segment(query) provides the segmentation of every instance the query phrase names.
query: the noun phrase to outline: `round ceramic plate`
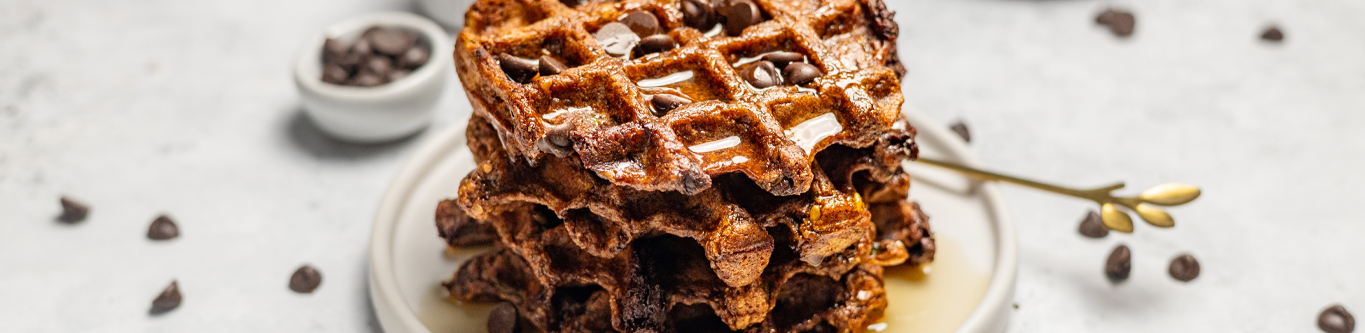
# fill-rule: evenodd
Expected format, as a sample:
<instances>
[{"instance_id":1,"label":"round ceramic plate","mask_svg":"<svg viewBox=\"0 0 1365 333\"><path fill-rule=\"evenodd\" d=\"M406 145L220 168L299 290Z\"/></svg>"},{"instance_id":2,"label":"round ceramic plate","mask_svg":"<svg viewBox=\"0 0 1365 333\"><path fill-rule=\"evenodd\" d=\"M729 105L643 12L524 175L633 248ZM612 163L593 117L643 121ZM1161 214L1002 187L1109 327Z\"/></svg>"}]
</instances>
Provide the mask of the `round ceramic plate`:
<instances>
[{"instance_id":1,"label":"round ceramic plate","mask_svg":"<svg viewBox=\"0 0 1365 333\"><path fill-rule=\"evenodd\" d=\"M868 327L872 332L995 333L1002 332L1008 316L1015 282L1017 261L1015 234L998 189L993 183L980 183L934 167L907 162L905 167L914 176L910 196L927 213L939 247L934 263L920 267L898 267L887 270L886 277L889 304L884 321ZM453 123L423 144L408 161L381 200L371 238L369 281L372 303L384 330L390 333L465 332L485 332L486 315L492 307L479 304L451 304L439 283L451 277L461 262L484 249L466 249L449 255L434 226L434 211L439 200L456 197L459 181L475 166L465 141L465 122ZM906 116L919 131L917 138L923 156L973 165L980 165L962 140L945 127L907 109Z\"/></svg>"}]
</instances>

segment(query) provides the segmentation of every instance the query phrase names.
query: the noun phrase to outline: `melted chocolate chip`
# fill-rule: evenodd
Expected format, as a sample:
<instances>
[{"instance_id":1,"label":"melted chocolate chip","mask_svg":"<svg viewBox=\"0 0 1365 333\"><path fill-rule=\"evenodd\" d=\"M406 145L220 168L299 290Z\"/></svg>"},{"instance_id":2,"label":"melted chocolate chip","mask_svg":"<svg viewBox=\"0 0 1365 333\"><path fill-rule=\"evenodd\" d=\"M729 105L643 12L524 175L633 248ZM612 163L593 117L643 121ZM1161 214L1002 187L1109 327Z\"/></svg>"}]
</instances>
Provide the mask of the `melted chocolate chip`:
<instances>
[{"instance_id":1,"label":"melted chocolate chip","mask_svg":"<svg viewBox=\"0 0 1365 333\"><path fill-rule=\"evenodd\" d=\"M802 62L793 62L786 66L783 71L786 76L788 82L794 85L802 85L810 82L823 75L823 74L819 69L812 65Z\"/></svg>"},{"instance_id":2,"label":"melted chocolate chip","mask_svg":"<svg viewBox=\"0 0 1365 333\"><path fill-rule=\"evenodd\" d=\"M777 70L771 62L767 61L758 61L748 66L740 73L743 78L756 88L762 89L774 86L780 84L781 79Z\"/></svg>"},{"instance_id":3,"label":"melted chocolate chip","mask_svg":"<svg viewBox=\"0 0 1365 333\"><path fill-rule=\"evenodd\" d=\"M534 60L522 58L503 53L498 55L501 69L507 74L509 79L519 83L528 83L535 77L538 71L539 64Z\"/></svg>"},{"instance_id":4,"label":"melted chocolate chip","mask_svg":"<svg viewBox=\"0 0 1365 333\"><path fill-rule=\"evenodd\" d=\"M752 2L747 0L735 1L725 12L725 25L726 31L729 36L739 36L745 28L761 22L762 18L761 13L758 6Z\"/></svg>"},{"instance_id":5,"label":"melted chocolate chip","mask_svg":"<svg viewBox=\"0 0 1365 333\"><path fill-rule=\"evenodd\" d=\"M549 56L543 56L539 58L539 69L538 71L541 76L548 76L560 74L568 68L565 64Z\"/></svg>"},{"instance_id":6,"label":"melted chocolate chip","mask_svg":"<svg viewBox=\"0 0 1365 333\"><path fill-rule=\"evenodd\" d=\"M177 281L172 281L153 301L150 313L155 314L160 314L168 312L177 308L182 302L182 295L179 290Z\"/></svg>"},{"instance_id":7,"label":"melted chocolate chip","mask_svg":"<svg viewBox=\"0 0 1365 333\"><path fill-rule=\"evenodd\" d=\"M1128 247L1124 245L1120 245L1111 252L1105 266L1105 271L1106 275L1111 281L1116 283L1124 281L1129 277L1131 269L1131 253Z\"/></svg>"},{"instance_id":8,"label":"melted chocolate chip","mask_svg":"<svg viewBox=\"0 0 1365 333\"><path fill-rule=\"evenodd\" d=\"M618 57L629 55L631 51L640 40L640 37L627 25L617 22L613 22L605 25L594 34L594 37L604 50L610 55Z\"/></svg>"},{"instance_id":9,"label":"melted chocolate chip","mask_svg":"<svg viewBox=\"0 0 1365 333\"><path fill-rule=\"evenodd\" d=\"M1101 218L1099 214L1092 209L1081 222L1079 226L1079 233L1090 238L1102 238L1107 236L1109 232L1108 228L1104 226Z\"/></svg>"},{"instance_id":10,"label":"melted chocolate chip","mask_svg":"<svg viewBox=\"0 0 1365 333\"><path fill-rule=\"evenodd\" d=\"M556 155L558 157L566 157L573 152L573 142L570 136L574 129L573 123L564 123L552 127L546 132L545 137L536 143L536 147L542 151Z\"/></svg>"},{"instance_id":11,"label":"melted chocolate chip","mask_svg":"<svg viewBox=\"0 0 1365 333\"><path fill-rule=\"evenodd\" d=\"M684 97L668 94L656 94L651 97L651 103L655 111L655 115L661 117L678 107L691 103L692 101Z\"/></svg>"},{"instance_id":12,"label":"melted chocolate chip","mask_svg":"<svg viewBox=\"0 0 1365 333\"><path fill-rule=\"evenodd\" d=\"M490 314L487 321L487 331L490 333L517 333L518 314L516 307L506 301L497 305Z\"/></svg>"},{"instance_id":13,"label":"melted chocolate chip","mask_svg":"<svg viewBox=\"0 0 1365 333\"><path fill-rule=\"evenodd\" d=\"M1322 311L1318 319L1318 327L1324 331L1330 333L1349 333L1353 332L1355 322L1353 317L1342 305L1335 305Z\"/></svg>"},{"instance_id":14,"label":"melted chocolate chip","mask_svg":"<svg viewBox=\"0 0 1365 333\"><path fill-rule=\"evenodd\" d=\"M659 52L665 52L674 49L677 45L674 39L668 35L659 34L643 38L639 45L639 49L642 54L649 54Z\"/></svg>"},{"instance_id":15,"label":"melted chocolate chip","mask_svg":"<svg viewBox=\"0 0 1365 333\"><path fill-rule=\"evenodd\" d=\"M660 26L656 17L651 13L643 11L636 11L630 13L619 21L627 26L639 37L651 36L659 32Z\"/></svg>"},{"instance_id":16,"label":"melted chocolate chip","mask_svg":"<svg viewBox=\"0 0 1365 333\"><path fill-rule=\"evenodd\" d=\"M796 52L774 52L763 55L761 59L773 62L778 67L784 68L791 63L802 62L804 61L804 55Z\"/></svg>"},{"instance_id":17,"label":"melted chocolate chip","mask_svg":"<svg viewBox=\"0 0 1365 333\"><path fill-rule=\"evenodd\" d=\"M290 278L289 287L292 290L299 293L312 293L320 285L322 278L319 272L311 266L305 265L296 270Z\"/></svg>"},{"instance_id":18,"label":"melted chocolate chip","mask_svg":"<svg viewBox=\"0 0 1365 333\"><path fill-rule=\"evenodd\" d=\"M1183 282L1188 282L1198 277L1200 273L1200 265L1196 259L1190 254L1182 254L1171 261L1168 271L1171 276L1176 279Z\"/></svg>"},{"instance_id":19,"label":"melted chocolate chip","mask_svg":"<svg viewBox=\"0 0 1365 333\"><path fill-rule=\"evenodd\" d=\"M710 5L704 1L698 0L685 0L680 3L680 8L684 15L684 22L687 26L701 30L704 32L711 29L716 23L714 11Z\"/></svg>"},{"instance_id":20,"label":"melted chocolate chip","mask_svg":"<svg viewBox=\"0 0 1365 333\"><path fill-rule=\"evenodd\" d=\"M167 240L175 238L179 236L178 226L169 217L162 215L153 220L149 228L147 235L148 238L154 240Z\"/></svg>"},{"instance_id":21,"label":"melted chocolate chip","mask_svg":"<svg viewBox=\"0 0 1365 333\"><path fill-rule=\"evenodd\" d=\"M59 199L63 211L58 220L68 223L73 223L83 221L88 215L89 211L89 207L84 204L64 196Z\"/></svg>"}]
</instances>

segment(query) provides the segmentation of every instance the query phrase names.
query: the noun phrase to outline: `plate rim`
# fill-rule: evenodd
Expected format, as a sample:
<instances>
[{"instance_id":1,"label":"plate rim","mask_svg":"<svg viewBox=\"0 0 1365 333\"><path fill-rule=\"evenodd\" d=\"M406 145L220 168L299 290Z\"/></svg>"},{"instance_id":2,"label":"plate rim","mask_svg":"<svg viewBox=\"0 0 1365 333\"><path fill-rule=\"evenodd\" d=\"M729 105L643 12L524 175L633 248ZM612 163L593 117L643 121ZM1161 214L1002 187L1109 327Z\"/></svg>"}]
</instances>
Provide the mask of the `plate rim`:
<instances>
[{"instance_id":1,"label":"plate rim","mask_svg":"<svg viewBox=\"0 0 1365 333\"><path fill-rule=\"evenodd\" d=\"M465 144L466 138L461 134L468 123L469 117L458 117L434 135L424 140L407 159L382 196L372 224L369 254L368 286L371 306L384 332L430 332L406 301L399 289L392 255L397 222L403 207L421 180L434 169L445 154ZM998 185L992 182L980 182L975 185L984 198L991 216L996 252L991 279L986 292L974 310L954 332L959 333L1002 332L1008 322L1010 302L1013 296L1017 278L1018 258L1015 228ZM919 132L939 139L948 148L943 152L948 159L974 167L984 165L962 139L941 124L908 107L902 107L902 113Z\"/></svg>"}]
</instances>

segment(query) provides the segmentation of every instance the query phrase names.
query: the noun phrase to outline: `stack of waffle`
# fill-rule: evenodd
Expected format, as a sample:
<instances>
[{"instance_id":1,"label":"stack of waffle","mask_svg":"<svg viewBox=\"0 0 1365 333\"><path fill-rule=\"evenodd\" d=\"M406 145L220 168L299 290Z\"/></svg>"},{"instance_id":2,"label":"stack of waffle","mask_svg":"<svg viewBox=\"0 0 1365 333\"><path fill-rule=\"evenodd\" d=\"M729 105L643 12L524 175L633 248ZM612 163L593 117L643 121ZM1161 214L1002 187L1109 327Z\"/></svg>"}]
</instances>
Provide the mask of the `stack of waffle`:
<instances>
[{"instance_id":1,"label":"stack of waffle","mask_svg":"<svg viewBox=\"0 0 1365 333\"><path fill-rule=\"evenodd\" d=\"M914 130L900 115L899 65L895 52L896 26L879 0L711 0L639 0L569 3L552 0L480 0L471 7L455 53L458 71L475 110L466 135L478 167L461 182L458 199L442 201L436 213L439 231L452 247L491 243L495 249L465 262L446 285L452 300L467 302L506 302L514 305L523 332L859 332L879 320L886 305L882 267L931 261L934 249L927 222L916 204L905 201L910 179L899 166L903 159L915 157ZM754 79L755 65L790 69L763 83ZM625 17L639 39L617 38L603 31L617 29ZM667 40L667 47L634 45L642 39ZM640 13L647 13L658 27L641 29ZM735 24L745 8L754 13L746 24ZM815 76L792 74L793 62Z\"/></svg>"}]
</instances>

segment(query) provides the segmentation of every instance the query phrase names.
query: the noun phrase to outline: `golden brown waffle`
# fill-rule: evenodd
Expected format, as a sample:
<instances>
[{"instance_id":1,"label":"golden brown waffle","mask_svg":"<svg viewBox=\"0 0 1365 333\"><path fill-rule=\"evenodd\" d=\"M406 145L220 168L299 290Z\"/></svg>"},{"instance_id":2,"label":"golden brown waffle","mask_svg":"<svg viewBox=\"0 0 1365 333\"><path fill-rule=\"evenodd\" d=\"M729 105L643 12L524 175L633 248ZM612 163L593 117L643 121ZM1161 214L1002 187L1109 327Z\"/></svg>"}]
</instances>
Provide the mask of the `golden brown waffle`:
<instances>
[{"instance_id":1,"label":"golden brown waffle","mask_svg":"<svg viewBox=\"0 0 1365 333\"><path fill-rule=\"evenodd\" d=\"M896 56L896 26L881 0L755 0L763 21L743 29L737 36L711 34L686 25L679 0L587 1L572 7L558 0L479 0L467 11L465 28L458 37L455 58L459 74L477 114L491 119L510 154L537 164L549 154L572 157L607 181L645 191L676 191L689 195L700 193L722 175L741 172L766 191L779 196L806 193L817 176L810 166L818 153L833 144L858 148L873 146L896 122L903 101L898 80L903 71ZM678 43L675 49L634 58L610 56L592 35L605 26L639 10L655 15L663 33ZM739 76L755 57L780 51L800 53L820 76L799 86L788 84L759 89ZM568 67L555 75L518 74L515 82L502 67L507 55L534 60L547 55ZM659 116L648 98L662 94L680 95L691 102ZM660 79L690 77L679 82L663 83Z\"/></svg>"},{"instance_id":2,"label":"golden brown waffle","mask_svg":"<svg viewBox=\"0 0 1365 333\"><path fill-rule=\"evenodd\" d=\"M882 287L881 265L872 264L853 247L831 256L815 267L804 262L791 249L789 233L771 229L778 245L770 265L763 270L762 278L749 285L731 288L714 275L701 248L693 241L669 235L638 240L615 258L601 258L577 249L555 214L542 206L522 202L487 223L516 230L502 230L497 250L479 256L464 264L447 286L454 300L480 302L508 301L516 304L526 321L550 332L597 332L612 331L697 332L687 328L698 325L748 332L802 332L825 324L839 332L858 331L879 319L886 304ZM927 223L921 220L878 224L904 226L906 230L883 230L887 233L928 235ZM877 220L923 217L915 214L905 215L873 216ZM918 252L911 255L916 262L932 256L932 252ZM918 251L933 251L931 247L917 247ZM459 209L447 204L443 209Z\"/></svg>"},{"instance_id":3,"label":"golden brown waffle","mask_svg":"<svg viewBox=\"0 0 1365 333\"><path fill-rule=\"evenodd\" d=\"M759 188L746 178L733 175L717 178L718 185L691 196L670 192L641 191L611 184L579 166L574 159L550 157L533 166L509 156L496 139L491 123L476 116L471 119L467 133L468 143L479 166L461 182L458 204L475 219L492 219L521 203L532 203L544 206L561 217L567 233L578 248L597 257L617 257L634 239L662 234L691 238L701 245L715 272L723 282L736 287L751 284L768 264L774 248L773 239L765 228L781 226L790 231L793 246L802 260L814 264L853 245L863 253L871 252L875 226L866 208L866 204L904 200L909 181L899 167L904 145L914 133L912 129L884 133L877 144L860 150L836 145L823 152L818 160L828 162L809 166L816 178L808 192L791 196L775 196ZM914 242L892 243L881 261L900 260L891 255L901 253L904 246L914 246ZM868 193L872 202L865 202L860 191ZM901 186L891 191L883 188Z\"/></svg>"}]
</instances>

